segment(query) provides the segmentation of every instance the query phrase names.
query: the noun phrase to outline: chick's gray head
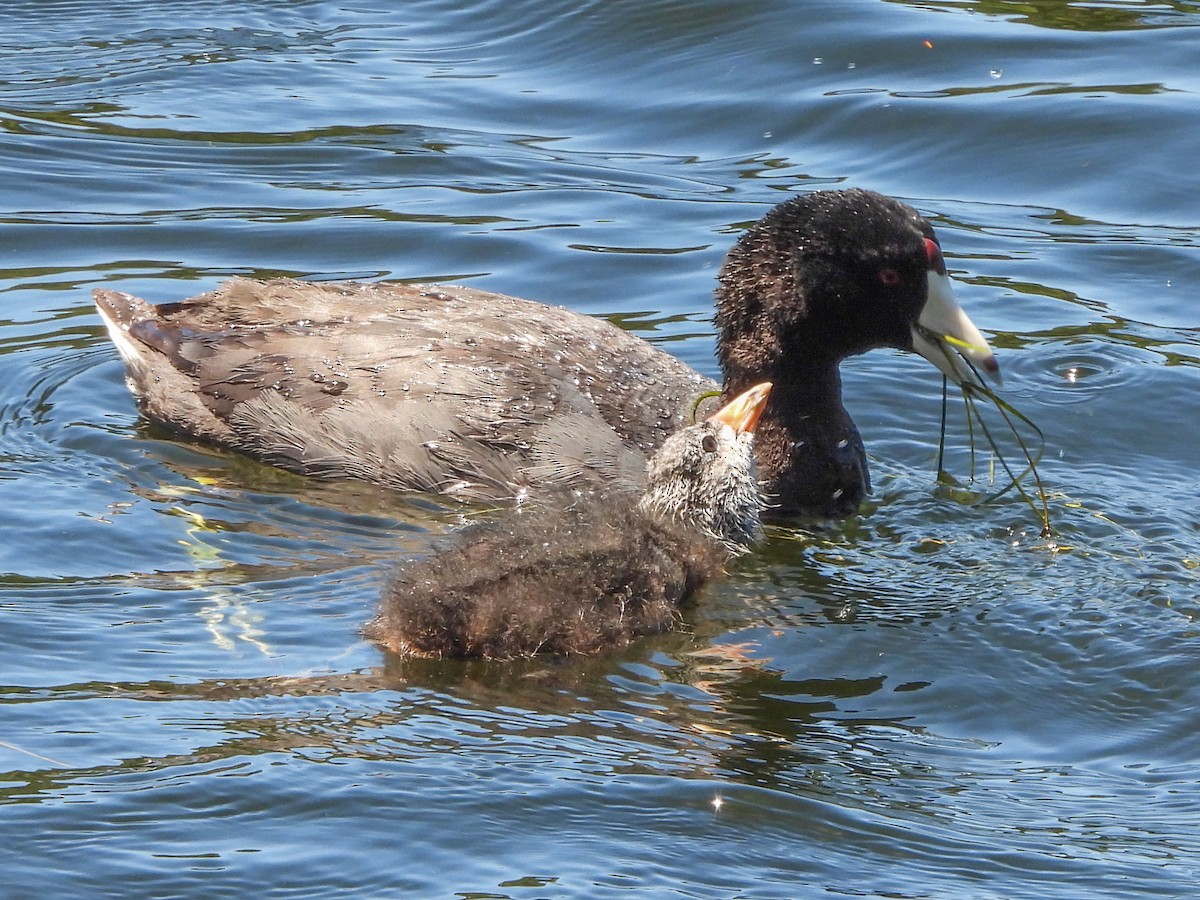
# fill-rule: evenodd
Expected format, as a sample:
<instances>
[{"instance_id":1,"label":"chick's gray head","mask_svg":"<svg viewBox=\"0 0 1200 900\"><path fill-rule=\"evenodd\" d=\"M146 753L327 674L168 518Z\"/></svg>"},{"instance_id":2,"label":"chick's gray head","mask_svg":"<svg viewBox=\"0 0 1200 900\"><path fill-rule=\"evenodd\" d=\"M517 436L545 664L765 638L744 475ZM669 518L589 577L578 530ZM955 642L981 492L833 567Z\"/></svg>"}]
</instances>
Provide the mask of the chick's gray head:
<instances>
[{"instance_id":1,"label":"chick's gray head","mask_svg":"<svg viewBox=\"0 0 1200 900\"><path fill-rule=\"evenodd\" d=\"M754 458L754 430L770 395L771 383L762 383L744 392L708 419L682 429L668 438L648 463L647 487L641 502L644 511L658 518L679 523L702 532L726 546L734 553L744 552L761 537L761 511L765 502L757 479Z\"/></svg>"}]
</instances>

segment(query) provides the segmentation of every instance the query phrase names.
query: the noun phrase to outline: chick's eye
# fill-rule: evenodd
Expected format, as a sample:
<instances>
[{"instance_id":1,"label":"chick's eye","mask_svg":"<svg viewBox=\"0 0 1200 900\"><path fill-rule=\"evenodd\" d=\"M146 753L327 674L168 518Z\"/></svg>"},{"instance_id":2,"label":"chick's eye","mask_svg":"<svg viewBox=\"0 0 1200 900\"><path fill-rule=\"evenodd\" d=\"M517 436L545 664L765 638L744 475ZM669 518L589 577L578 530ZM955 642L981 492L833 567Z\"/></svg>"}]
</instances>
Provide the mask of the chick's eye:
<instances>
[{"instance_id":1,"label":"chick's eye","mask_svg":"<svg viewBox=\"0 0 1200 900\"><path fill-rule=\"evenodd\" d=\"M717 449L717 439L712 435L706 435L702 440L701 446L704 452L709 453L714 453Z\"/></svg>"},{"instance_id":2,"label":"chick's eye","mask_svg":"<svg viewBox=\"0 0 1200 900\"><path fill-rule=\"evenodd\" d=\"M886 286L894 286L899 284L901 280L901 276L898 270L889 267L882 269L878 272L878 278L881 283Z\"/></svg>"}]
</instances>

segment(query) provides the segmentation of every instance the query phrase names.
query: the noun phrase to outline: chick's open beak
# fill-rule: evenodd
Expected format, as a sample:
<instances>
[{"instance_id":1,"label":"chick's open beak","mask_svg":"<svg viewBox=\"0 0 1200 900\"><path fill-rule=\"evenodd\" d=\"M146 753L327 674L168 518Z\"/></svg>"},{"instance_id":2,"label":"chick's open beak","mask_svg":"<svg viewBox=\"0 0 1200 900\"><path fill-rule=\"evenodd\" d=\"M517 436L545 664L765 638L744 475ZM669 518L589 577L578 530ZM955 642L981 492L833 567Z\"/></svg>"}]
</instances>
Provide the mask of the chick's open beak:
<instances>
[{"instance_id":1,"label":"chick's open beak","mask_svg":"<svg viewBox=\"0 0 1200 900\"><path fill-rule=\"evenodd\" d=\"M708 421L719 422L730 426L740 433L745 432L753 433L757 426L764 410L772 388L771 382L763 382L752 387L736 397L715 413L709 417Z\"/></svg>"},{"instance_id":2,"label":"chick's open beak","mask_svg":"<svg viewBox=\"0 0 1200 900\"><path fill-rule=\"evenodd\" d=\"M928 274L929 287L926 302L916 325L912 327L913 348L957 384L971 383L978 384L979 380L971 364L987 373L995 381L1000 382L1000 370L994 354L984 338L958 303L953 293L950 278L931 269Z\"/></svg>"}]
</instances>

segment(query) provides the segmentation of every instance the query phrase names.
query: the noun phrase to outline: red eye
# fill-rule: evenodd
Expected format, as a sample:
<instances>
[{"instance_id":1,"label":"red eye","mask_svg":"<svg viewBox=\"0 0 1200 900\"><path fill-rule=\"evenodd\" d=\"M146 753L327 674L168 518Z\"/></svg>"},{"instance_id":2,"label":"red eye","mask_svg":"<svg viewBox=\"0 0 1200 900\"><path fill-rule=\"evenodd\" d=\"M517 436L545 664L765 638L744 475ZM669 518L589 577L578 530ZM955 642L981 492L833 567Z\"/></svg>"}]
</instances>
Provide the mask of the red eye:
<instances>
[{"instance_id":1,"label":"red eye","mask_svg":"<svg viewBox=\"0 0 1200 900\"><path fill-rule=\"evenodd\" d=\"M890 268L884 268L878 272L879 281L886 286L894 286L900 283L901 279L900 273L896 269Z\"/></svg>"},{"instance_id":2,"label":"red eye","mask_svg":"<svg viewBox=\"0 0 1200 900\"><path fill-rule=\"evenodd\" d=\"M941 274L945 274L945 265L940 247L933 239L925 238L925 247L928 260L929 268Z\"/></svg>"}]
</instances>

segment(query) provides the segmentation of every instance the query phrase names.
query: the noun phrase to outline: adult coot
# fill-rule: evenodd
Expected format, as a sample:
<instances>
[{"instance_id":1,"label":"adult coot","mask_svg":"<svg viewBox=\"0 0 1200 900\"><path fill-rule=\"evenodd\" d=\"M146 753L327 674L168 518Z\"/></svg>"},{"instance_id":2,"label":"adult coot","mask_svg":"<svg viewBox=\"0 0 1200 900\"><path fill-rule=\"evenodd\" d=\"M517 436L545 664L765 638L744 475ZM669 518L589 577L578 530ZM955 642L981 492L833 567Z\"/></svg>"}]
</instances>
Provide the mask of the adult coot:
<instances>
[{"instance_id":1,"label":"adult coot","mask_svg":"<svg viewBox=\"0 0 1200 900\"><path fill-rule=\"evenodd\" d=\"M379 615L365 631L394 652L412 656L510 658L541 653L589 653L625 643L634 636L667 631L678 617L678 605L704 581L759 537L762 503L754 468L753 433L772 386L764 383L741 394L714 415L669 437L648 463L645 491L639 496L610 486L599 492L550 492L494 522L467 528L447 550L400 570L385 593Z\"/></svg>"},{"instance_id":2,"label":"adult coot","mask_svg":"<svg viewBox=\"0 0 1200 900\"><path fill-rule=\"evenodd\" d=\"M695 398L717 386L668 354L606 322L559 308L462 287L234 279L211 293L156 307L128 294L97 289L96 304L125 362L128 382L144 416L188 434L241 449L273 464L310 475L360 478L388 486L479 498L520 495L532 484L611 481L639 487L646 458L686 421ZM718 275L716 322L725 401L763 380L776 384L756 440L759 472L782 512L833 515L854 511L871 486L860 436L841 401L840 360L880 346L916 350L956 382L973 379L968 359L991 373L999 370L986 342L955 301L931 224L905 203L856 188L799 195L776 206L736 242Z\"/></svg>"}]
</instances>

